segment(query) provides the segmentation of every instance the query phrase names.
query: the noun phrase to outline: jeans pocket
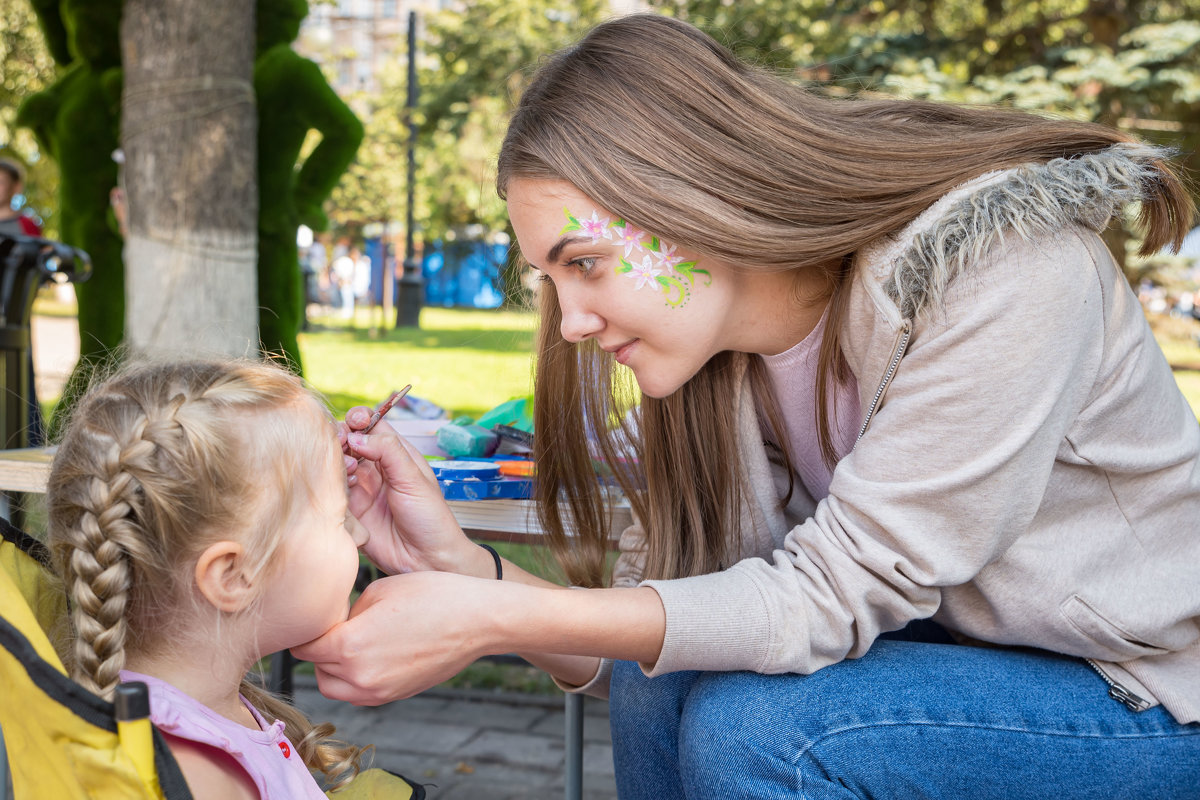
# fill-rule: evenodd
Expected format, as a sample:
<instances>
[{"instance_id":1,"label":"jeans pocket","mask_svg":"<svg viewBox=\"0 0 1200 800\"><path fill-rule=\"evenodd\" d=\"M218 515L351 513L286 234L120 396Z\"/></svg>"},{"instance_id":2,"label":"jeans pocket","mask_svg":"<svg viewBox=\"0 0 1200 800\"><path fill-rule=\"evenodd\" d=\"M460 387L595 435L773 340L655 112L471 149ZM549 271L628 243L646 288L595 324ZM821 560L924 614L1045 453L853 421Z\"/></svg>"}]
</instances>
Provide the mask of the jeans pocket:
<instances>
[{"instance_id":1,"label":"jeans pocket","mask_svg":"<svg viewBox=\"0 0 1200 800\"><path fill-rule=\"evenodd\" d=\"M1078 595L1073 595L1060 605L1060 613L1072 626L1094 646L1084 656L1106 661L1121 662L1145 656L1166 653L1169 649L1148 642L1142 637L1113 622Z\"/></svg>"}]
</instances>

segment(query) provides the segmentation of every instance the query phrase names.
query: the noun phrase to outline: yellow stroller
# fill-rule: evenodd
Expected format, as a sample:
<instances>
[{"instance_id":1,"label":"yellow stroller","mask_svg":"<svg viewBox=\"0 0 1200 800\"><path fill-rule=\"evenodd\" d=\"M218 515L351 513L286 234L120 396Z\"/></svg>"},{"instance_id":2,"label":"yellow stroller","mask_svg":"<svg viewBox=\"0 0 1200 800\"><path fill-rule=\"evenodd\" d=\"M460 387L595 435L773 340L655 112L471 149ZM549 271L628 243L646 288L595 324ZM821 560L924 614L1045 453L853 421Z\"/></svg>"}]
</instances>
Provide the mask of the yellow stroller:
<instances>
[{"instance_id":1,"label":"yellow stroller","mask_svg":"<svg viewBox=\"0 0 1200 800\"><path fill-rule=\"evenodd\" d=\"M45 570L49 554L40 542L0 517L0 688L0 733L7 760L0 758L0 799L105 800L115 798L182 800L193 798L159 731L147 719L148 705L136 689L119 691L115 705L89 692L69 678L46 633L66 620L66 597L53 589ZM424 788L383 770L370 768L333 796L341 800L387 799L392 800L423 800Z\"/></svg>"}]
</instances>

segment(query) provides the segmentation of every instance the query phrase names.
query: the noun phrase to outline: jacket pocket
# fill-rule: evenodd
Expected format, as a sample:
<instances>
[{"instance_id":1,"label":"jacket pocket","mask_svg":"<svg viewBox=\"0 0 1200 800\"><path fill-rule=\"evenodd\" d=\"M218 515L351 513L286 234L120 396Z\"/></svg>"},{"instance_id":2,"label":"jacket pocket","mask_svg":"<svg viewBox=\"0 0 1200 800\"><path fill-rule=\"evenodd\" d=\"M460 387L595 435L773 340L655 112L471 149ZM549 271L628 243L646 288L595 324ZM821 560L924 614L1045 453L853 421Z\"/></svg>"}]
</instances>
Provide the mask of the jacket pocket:
<instances>
[{"instance_id":1,"label":"jacket pocket","mask_svg":"<svg viewBox=\"0 0 1200 800\"><path fill-rule=\"evenodd\" d=\"M1060 605L1060 612L1073 628L1095 646L1094 651L1083 655L1107 661L1120 662L1145 656L1166 653L1168 649L1148 642L1105 617L1079 595L1073 595Z\"/></svg>"}]
</instances>

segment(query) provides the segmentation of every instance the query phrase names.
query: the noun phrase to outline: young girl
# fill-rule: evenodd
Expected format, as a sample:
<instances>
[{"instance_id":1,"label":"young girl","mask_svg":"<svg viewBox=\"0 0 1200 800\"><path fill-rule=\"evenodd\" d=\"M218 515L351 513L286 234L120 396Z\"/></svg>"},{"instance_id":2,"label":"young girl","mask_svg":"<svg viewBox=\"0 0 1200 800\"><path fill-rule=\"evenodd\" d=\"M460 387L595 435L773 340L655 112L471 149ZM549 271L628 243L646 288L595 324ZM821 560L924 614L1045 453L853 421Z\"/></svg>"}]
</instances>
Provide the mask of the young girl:
<instances>
[{"instance_id":1,"label":"young girl","mask_svg":"<svg viewBox=\"0 0 1200 800\"><path fill-rule=\"evenodd\" d=\"M90 390L78 404L55 457L48 487L49 543L70 600L75 634L71 676L89 690L109 699L119 681L144 681L150 687L151 719L162 732L197 798L324 798L310 768L334 780L353 778L362 752L329 740L332 725L312 726L298 711L245 680L246 672L264 656L316 638L345 617L358 566L357 547L347 527L345 470L334 423L318 398L287 370L257 362L134 363Z\"/></svg>"},{"instance_id":2,"label":"young girl","mask_svg":"<svg viewBox=\"0 0 1200 800\"><path fill-rule=\"evenodd\" d=\"M417 691L481 652L522 651L571 688L610 696L618 790L622 797L1197 797L1200 758L1200 431L1128 285L1098 235L1127 204L1139 202L1145 254L1182 239L1194 207L1162 153L1112 129L1007 111L894 100L832 100L750 68L693 27L665 17L632 16L608 22L547 62L521 97L499 157L498 179L523 256L545 277L534 397L541 520L574 585L603 587L608 528L587 435L623 418L638 383L637 431L615 428L595 445L623 484L637 523L623 533L609 588L560 591L505 563L501 572L440 510L418 463L385 433L349 439L366 460L350 500L373 532L370 553L395 575L365 594L353 618L303 649L330 695L374 702Z\"/></svg>"}]
</instances>

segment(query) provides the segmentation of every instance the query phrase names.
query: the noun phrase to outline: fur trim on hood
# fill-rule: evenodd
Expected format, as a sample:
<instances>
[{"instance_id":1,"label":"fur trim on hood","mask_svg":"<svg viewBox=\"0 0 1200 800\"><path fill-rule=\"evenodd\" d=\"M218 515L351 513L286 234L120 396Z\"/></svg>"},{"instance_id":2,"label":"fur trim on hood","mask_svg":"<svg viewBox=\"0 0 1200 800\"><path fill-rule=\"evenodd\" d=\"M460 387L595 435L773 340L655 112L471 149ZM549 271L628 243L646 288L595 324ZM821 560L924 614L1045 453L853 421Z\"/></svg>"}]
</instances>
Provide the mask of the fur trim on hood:
<instances>
[{"instance_id":1,"label":"fur trim on hood","mask_svg":"<svg viewBox=\"0 0 1200 800\"><path fill-rule=\"evenodd\" d=\"M875 257L894 267L883 287L905 319L914 319L937 305L952 280L1010 233L1027 240L1068 225L1081 225L1100 233L1127 203L1138 201L1161 176L1154 163L1169 158L1170 151L1142 144L1117 144L1098 152L990 173L970 181L947 194L886 243Z\"/></svg>"}]
</instances>

